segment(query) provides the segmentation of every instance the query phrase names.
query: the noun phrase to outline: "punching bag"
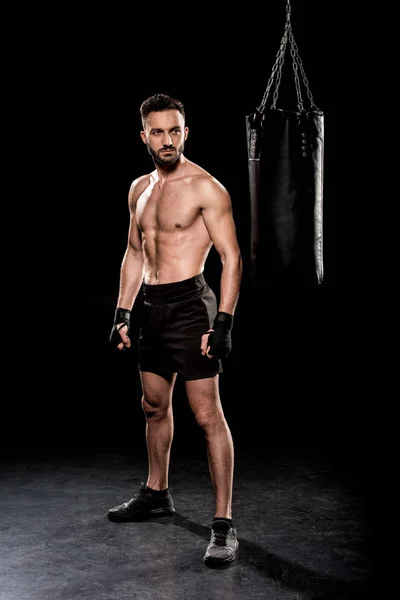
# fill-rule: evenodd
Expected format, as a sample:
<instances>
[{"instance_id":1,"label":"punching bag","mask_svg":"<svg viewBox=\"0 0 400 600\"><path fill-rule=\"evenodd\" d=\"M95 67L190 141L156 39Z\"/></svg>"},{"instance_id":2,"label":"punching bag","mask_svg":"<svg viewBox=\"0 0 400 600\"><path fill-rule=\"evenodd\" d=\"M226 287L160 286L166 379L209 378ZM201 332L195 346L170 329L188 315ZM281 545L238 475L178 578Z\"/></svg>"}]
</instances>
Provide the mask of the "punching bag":
<instances>
[{"instance_id":1,"label":"punching bag","mask_svg":"<svg viewBox=\"0 0 400 600\"><path fill-rule=\"evenodd\" d=\"M308 83L292 30L290 15L290 4L288 0L285 30L262 102L246 119L246 130L251 218L250 279L256 288L267 289L291 286L310 287L319 285L323 279L323 170L324 114L315 104ZM285 56L288 46L291 54L298 107L291 109L278 108L277 103ZM306 90L309 106L305 106L302 94L302 87ZM267 101L274 83L274 91L270 102Z\"/></svg>"}]
</instances>

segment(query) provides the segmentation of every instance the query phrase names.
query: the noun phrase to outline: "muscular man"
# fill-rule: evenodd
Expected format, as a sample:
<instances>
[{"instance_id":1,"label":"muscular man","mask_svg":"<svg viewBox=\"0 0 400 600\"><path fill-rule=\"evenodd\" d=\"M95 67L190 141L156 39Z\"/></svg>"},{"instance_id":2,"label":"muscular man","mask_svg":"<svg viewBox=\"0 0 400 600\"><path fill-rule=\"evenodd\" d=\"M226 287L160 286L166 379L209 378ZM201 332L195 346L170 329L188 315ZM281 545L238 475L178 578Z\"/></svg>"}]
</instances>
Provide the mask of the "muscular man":
<instances>
[{"instance_id":1,"label":"muscular man","mask_svg":"<svg viewBox=\"0 0 400 600\"><path fill-rule=\"evenodd\" d=\"M157 94L143 101L140 110L143 129L140 134L154 162L155 170L134 180L128 194L130 221L127 247L121 265L119 294L110 341L119 351L131 347L129 332L131 311L139 291L143 291L143 320L140 325L138 348L139 371L142 388L142 405L146 419L146 438L149 466L147 481L132 499L109 510L108 517L114 521L124 521L173 514L175 510L168 484L169 461L173 434L172 397L177 374L183 377L188 401L197 422L204 431L211 479L215 495L215 508L210 541L203 559L206 564L229 563L236 558L238 547L237 531L232 520L232 496L234 451L231 433L224 415L219 392L219 375L222 371L222 361L231 350L231 334L235 309L238 301L242 274L242 260L233 219L230 195L223 185L205 170L183 156L184 146L188 134L183 103L164 94ZM205 280L203 273L206 259L213 244L222 263L219 300Z\"/></svg>"}]
</instances>

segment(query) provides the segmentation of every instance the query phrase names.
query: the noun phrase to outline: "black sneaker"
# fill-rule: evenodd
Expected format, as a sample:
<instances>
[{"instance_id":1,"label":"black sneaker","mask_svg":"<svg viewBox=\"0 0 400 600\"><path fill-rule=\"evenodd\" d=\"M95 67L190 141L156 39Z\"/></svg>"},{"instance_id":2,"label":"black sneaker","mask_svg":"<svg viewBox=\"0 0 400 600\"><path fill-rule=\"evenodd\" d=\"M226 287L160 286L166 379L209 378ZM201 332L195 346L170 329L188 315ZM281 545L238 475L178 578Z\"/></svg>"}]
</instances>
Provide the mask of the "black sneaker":
<instances>
[{"instance_id":1,"label":"black sneaker","mask_svg":"<svg viewBox=\"0 0 400 600\"><path fill-rule=\"evenodd\" d=\"M235 560L239 546L236 529L230 526L228 522L223 520L215 519L212 525L211 541L210 541L203 559L206 564L215 565L222 565L227 564Z\"/></svg>"},{"instance_id":2,"label":"black sneaker","mask_svg":"<svg viewBox=\"0 0 400 600\"><path fill-rule=\"evenodd\" d=\"M138 520L175 514L175 510L171 494L168 489L165 494L154 494L148 490L146 485L142 482L139 490L137 494L127 502L109 509L107 513L109 519L113 521L123 521Z\"/></svg>"}]
</instances>

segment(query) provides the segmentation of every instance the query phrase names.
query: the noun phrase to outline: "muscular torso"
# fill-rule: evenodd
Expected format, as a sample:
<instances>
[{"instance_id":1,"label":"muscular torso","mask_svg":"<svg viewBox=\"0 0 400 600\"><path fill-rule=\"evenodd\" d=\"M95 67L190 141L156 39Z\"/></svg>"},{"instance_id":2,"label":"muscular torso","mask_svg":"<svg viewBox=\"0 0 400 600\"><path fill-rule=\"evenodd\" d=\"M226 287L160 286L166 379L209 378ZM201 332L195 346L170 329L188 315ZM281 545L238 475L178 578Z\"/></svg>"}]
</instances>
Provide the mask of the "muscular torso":
<instances>
[{"instance_id":1,"label":"muscular torso","mask_svg":"<svg viewBox=\"0 0 400 600\"><path fill-rule=\"evenodd\" d=\"M199 188L197 184L199 178L208 176L204 171L200 170L164 182L161 187L155 175L149 176L149 184L138 198L136 205L136 215L137 223L141 233L144 258L144 281L148 284L160 284L183 280L195 276L203 271L206 259L212 245L210 237L202 217L201 200L197 192Z\"/></svg>"}]
</instances>

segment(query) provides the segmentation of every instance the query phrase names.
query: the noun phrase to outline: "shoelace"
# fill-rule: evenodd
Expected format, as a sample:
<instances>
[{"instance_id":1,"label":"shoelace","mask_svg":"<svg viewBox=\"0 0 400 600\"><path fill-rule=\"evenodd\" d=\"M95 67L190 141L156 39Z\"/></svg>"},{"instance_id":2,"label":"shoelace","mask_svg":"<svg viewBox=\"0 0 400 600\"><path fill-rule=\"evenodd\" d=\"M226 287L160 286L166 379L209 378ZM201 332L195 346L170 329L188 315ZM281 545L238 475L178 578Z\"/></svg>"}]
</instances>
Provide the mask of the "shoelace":
<instances>
[{"instance_id":1,"label":"shoelace","mask_svg":"<svg viewBox=\"0 0 400 600\"><path fill-rule=\"evenodd\" d=\"M227 532L220 531L216 530L213 530L212 542L219 546L225 546L226 542Z\"/></svg>"},{"instance_id":2,"label":"shoelace","mask_svg":"<svg viewBox=\"0 0 400 600\"><path fill-rule=\"evenodd\" d=\"M129 501L124 503L125 507L127 507L130 502L135 501L138 503L142 503L143 502L145 498L143 493L140 489L140 491L136 493L134 497L132 497Z\"/></svg>"}]
</instances>

